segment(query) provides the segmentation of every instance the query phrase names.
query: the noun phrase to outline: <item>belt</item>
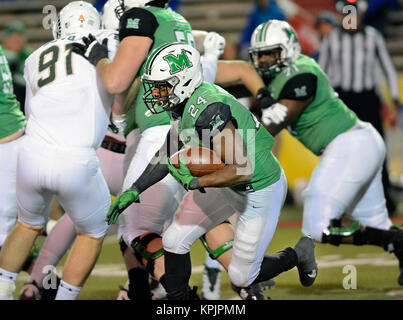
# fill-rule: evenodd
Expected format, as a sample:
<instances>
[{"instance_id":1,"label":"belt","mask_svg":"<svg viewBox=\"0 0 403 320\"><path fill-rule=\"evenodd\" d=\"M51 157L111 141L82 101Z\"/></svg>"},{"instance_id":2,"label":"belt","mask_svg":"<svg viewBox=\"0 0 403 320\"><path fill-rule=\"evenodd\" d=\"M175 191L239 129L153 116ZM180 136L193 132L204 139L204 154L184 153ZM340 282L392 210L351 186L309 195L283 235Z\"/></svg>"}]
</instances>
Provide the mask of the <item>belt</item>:
<instances>
[{"instance_id":1,"label":"belt","mask_svg":"<svg viewBox=\"0 0 403 320\"><path fill-rule=\"evenodd\" d=\"M101 147L105 149L109 150L113 152L124 154L125 152L126 147L126 143L113 138L108 136L105 136L105 137L102 143L101 142Z\"/></svg>"},{"instance_id":2,"label":"belt","mask_svg":"<svg viewBox=\"0 0 403 320\"><path fill-rule=\"evenodd\" d=\"M231 188L234 189L232 190L248 193L255 192L254 188L253 188L252 184L248 183L249 184L245 184L237 185Z\"/></svg>"}]
</instances>

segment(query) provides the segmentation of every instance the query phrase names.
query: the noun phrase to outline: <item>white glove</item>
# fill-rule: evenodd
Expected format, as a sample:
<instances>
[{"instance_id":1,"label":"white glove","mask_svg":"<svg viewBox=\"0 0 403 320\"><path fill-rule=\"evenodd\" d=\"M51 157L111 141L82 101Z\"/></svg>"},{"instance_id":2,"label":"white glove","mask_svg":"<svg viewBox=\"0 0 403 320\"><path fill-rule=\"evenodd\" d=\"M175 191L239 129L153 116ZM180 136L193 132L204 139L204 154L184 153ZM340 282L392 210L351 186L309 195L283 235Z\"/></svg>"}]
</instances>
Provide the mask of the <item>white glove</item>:
<instances>
[{"instance_id":1,"label":"white glove","mask_svg":"<svg viewBox=\"0 0 403 320\"><path fill-rule=\"evenodd\" d=\"M217 61L219 57L224 51L226 41L224 37L215 32L209 32L206 36L203 43L204 49L204 58L215 62Z\"/></svg>"},{"instance_id":2,"label":"white glove","mask_svg":"<svg viewBox=\"0 0 403 320\"><path fill-rule=\"evenodd\" d=\"M261 118L263 123L268 126L269 125L273 123L275 124L279 124L284 121L286 117L288 112L288 108L283 105L279 103L275 103L275 104L265 109L262 109L262 116Z\"/></svg>"},{"instance_id":3,"label":"white glove","mask_svg":"<svg viewBox=\"0 0 403 320\"><path fill-rule=\"evenodd\" d=\"M127 125L126 122L126 114L118 115L117 115L112 112L111 115L110 119L110 123L108 127L109 130L110 128L112 132L116 134L121 133L123 132Z\"/></svg>"}]
</instances>

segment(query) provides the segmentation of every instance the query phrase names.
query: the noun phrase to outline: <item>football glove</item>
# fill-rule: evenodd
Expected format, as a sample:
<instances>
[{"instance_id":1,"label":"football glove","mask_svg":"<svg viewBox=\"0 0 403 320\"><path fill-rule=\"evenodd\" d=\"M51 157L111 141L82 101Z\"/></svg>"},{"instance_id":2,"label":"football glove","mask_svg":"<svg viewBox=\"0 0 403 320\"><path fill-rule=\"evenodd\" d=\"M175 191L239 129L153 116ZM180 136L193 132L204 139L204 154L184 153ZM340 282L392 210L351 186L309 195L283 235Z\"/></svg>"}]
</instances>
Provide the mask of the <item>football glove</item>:
<instances>
[{"instance_id":1,"label":"football glove","mask_svg":"<svg viewBox=\"0 0 403 320\"><path fill-rule=\"evenodd\" d=\"M88 37L83 37L84 45L80 43L73 43L73 47L72 51L82 56L88 60L92 65L96 66L99 61L104 58L108 58L108 49L107 45L108 39L104 38L101 45L92 34L89 34Z\"/></svg>"},{"instance_id":2,"label":"football glove","mask_svg":"<svg viewBox=\"0 0 403 320\"><path fill-rule=\"evenodd\" d=\"M109 209L107 214L106 221L109 225L112 224L116 223L118 219L120 214L129 206L134 202L139 202L139 193L136 189L132 189L130 188L126 190L114 200Z\"/></svg>"},{"instance_id":3,"label":"football glove","mask_svg":"<svg viewBox=\"0 0 403 320\"><path fill-rule=\"evenodd\" d=\"M266 125L275 124L279 124L284 121L286 117L288 112L288 108L283 105L279 103L274 99L266 88L259 88L256 98L258 101L259 106L262 112L262 116L261 118L262 122Z\"/></svg>"},{"instance_id":4,"label":"football glove","mask_svg":"<svg viewBox=\"0 0 403 320\"><path fill-rule=\"evenodd\" d=\"M209 60L212 61L216 62L221 55L223 54L226 42L225 38L215 32L209 32L206 36L203 43L204 51L204 58Z\"/></svg>"},{"instance_id":5,"label":"football glove","mask_svg":"<svg viewBox=\"0 0 403 320\"><path fill-rule=\"evenodd\" d=\"M275 124L279 124L284 121L286 117L288 112L288 108L283 105L279 103L276 103L276 104L266 109L262 109L262 116L261 118L263 123L267 126L274 123Z\"/></svg>"},{"instance_id":6,"label":"football glove","mask_svg":"<svg viewBox=\"0 0 403 320\"><path fill-rule=\"evenodd\" d=\"M204 189L199 187L199 178L193 177L183 158L180 154L179 156L179 167L178 169L174 167L171 163L169 158L167 158L167 162L168 168L171 174L186 190L186 191L198 189L202 192L205 193Z\"/></svg>"}]
</instances>

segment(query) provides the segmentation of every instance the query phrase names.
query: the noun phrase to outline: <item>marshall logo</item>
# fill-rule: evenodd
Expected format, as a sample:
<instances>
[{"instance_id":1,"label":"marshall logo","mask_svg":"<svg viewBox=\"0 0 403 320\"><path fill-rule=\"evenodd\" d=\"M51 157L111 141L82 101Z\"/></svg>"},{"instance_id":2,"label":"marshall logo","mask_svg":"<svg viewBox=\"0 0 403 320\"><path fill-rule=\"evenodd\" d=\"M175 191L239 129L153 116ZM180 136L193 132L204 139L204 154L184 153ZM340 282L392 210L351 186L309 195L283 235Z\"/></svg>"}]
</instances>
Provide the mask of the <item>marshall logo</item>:
<instances>
[{"instance_id":1,"label":"marshall logo","mask_svg":"<svg viewBox=\"0 0 403 320\"><path fill-rule=\"evenodd\" d=\"M293 89L295 90L296 97L302 97L307 96L306 87L307 86L302 86L301 88L297 88Z\"/></svg>"},{"instance_id":2,"label":"marshall logo","mask_svg":"<svg viewBox=\"0 0 403 320\"><path fill-rule=\"evenodd\" d=\"M174 74L181 71L185 69L193 66L193 65L190 61L186 51L182 49L180 54L177 56L173 55L175 54L170 54L162 58L166 61L167 61L170 67L170 74Z\"/></svg>"},{"instance_id":3,"label":"marshall logo","mask_svg":"<svg viewBox=\"0 0 403 320\"><path fill-rule=\"evenodd\" d=\"M140 19L138 18L134 18L136 19L129 18L127 21L127 23L126 28L129 29L139 29L139 25Z\"/></svg>"}]
</instances>

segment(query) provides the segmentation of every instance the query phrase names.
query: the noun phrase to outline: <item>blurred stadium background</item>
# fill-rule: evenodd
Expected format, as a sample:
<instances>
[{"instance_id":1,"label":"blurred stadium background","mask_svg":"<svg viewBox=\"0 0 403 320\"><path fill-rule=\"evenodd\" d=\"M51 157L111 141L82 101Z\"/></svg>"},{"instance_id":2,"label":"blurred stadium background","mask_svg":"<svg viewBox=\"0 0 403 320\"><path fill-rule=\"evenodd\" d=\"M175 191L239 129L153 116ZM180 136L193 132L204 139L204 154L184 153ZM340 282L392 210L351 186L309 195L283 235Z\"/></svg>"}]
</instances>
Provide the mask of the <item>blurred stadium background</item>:
<instances>
[{"instance_id":1,"label":"blurred stadium background","mask_svg":"<svg viewBox=\"0 0 403 320\"><path fill-rule=\"evenodd\" d=\"M399 287L396 280L398 275L397 261L394 256L374 247L348 247L338 248L328 245L317 245L317 256L319 264L319 275L313 288L303 288L299 285L297 271L287 272L276 279L276 289L266 292L273 299L403 299L403 288ZM282 132L277 154L287 176L289 187L289 197L281 217L280 224L268 252L274 252L297 241L300 235L300 224L302 212L301 201L301 193L319 159L306 150L287 133ZM247 59L238 44L243 30L248 22L248 14L255 4L254 0L181 0L177 10L188 20L194 29L219 32L227 39L226 57ZM61 0L0 0L0 36L3 40L8 25L16 21L22 22L26 28L24 32L28 47L35 49L53 39L51 30L45 30L42 24L46 15L43 11L44 6L53 5L59 10L71 1ZM126 282L126 272L115 235L116 229L112 227L106 240L99 261L78 299L115 299L119 290L118 286ZM326 9L334 12L334 0L277 0L277 3L284 12L287 20L296 28L305 54L311 54L318 48L318 38L315 28L315 21L318 14ZM403 110L401 107L399 125L395 128L385 128L389 162L389 172L393 187L393 197L397 204L397 211L393 219L397 225L401 225L403 220ZM400 9L387 12L384 33L393 62L399 73L400 103L403 103L403 0L397 0ZM201 287L201 275L205 254L200 243L196 243L192 250L193 272L191 283ZM357 289L347 290L343 288L343 268L347 265L354 265L357 270ZM222 284L222 299L237 299L236 294L231 289L227 275L223 271ZM383 114L387 117L390 95L384 80L380 87L384 101ZM17 283L16 295L27 276L22 272ZM64 259L58 268L59 272L63 265ZM39 245L44 240L40 238ZM234 48L239 50L231 52Z\"/></svg>"}]
</instances>

